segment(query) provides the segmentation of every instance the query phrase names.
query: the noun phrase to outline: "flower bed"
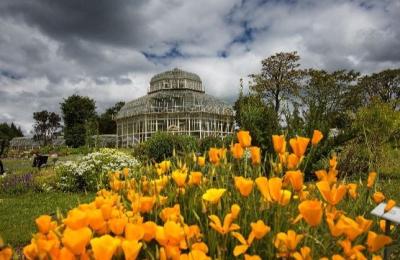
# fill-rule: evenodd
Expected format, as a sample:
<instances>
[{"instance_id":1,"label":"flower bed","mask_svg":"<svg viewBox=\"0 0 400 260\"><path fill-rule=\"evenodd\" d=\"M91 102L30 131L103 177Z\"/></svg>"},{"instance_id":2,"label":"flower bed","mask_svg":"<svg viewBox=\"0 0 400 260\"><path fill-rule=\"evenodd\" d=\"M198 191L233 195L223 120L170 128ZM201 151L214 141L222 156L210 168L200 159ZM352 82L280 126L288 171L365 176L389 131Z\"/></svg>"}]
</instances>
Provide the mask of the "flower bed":
<instances>
[{"instance_id":1,"label":"flower bed","mask_svg":"<svg viewBox=\"0 0 400 260\"><path fill-rule=\"evenodd\" d=\"M316 149L322 136L317 130L312 138L297 137L289 140L290 154L284 136L272 136L276 154L271 157L267 167L270 171L265 171L260 149L251 146L251 138L248 132L241 131L238 135L239 144L232 144L229 154L225 148L211 148L206 157L189 154L183 158L174 158L176 162L164 161L155 165L140 167L141 178L132 178L132 173L127 169L110 174L109 179L110 190L99 190L93 202L80 205L68 212L67 216L52 217L45 214L36 220L38 231L33 237L31 243L22 250L27 259L43 258L72 259L78 256L82 259L109 259L113 258L140 259L230 259L236 258L253 259L290 258L297 259L381 259L382 249L394 240L390 237L382 234L386 223L373 217L368 212L384 199L388 202L387 212L396 204L382 193L375 190L376 172L369 173L368 179L353 183L338 179L337 161L335 155L330 159L327 168L316 172L317 181L304 183L303 172L308 160L305 151ZM10 250L7 246L0 253L9 257ZM396 236L396 228L392 228L391 235Z\"/></svg>"}]
</instances>

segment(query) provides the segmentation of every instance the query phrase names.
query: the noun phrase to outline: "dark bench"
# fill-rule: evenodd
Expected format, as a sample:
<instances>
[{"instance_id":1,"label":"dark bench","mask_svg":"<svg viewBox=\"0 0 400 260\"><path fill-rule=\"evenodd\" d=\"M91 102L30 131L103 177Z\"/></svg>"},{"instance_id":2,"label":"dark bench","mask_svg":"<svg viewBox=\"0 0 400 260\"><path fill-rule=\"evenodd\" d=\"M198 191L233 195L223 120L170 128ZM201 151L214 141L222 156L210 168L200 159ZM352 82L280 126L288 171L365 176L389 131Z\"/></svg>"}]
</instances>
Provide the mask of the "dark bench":
<instances>
[{"instance_id":1,"label":"dark bench","mask_svg":"<svg viewBox=\"0 0 400 260\"><path fill-rule=\"evenodd\" d=\"M36 167L40 169L42 167L46 166L47 164L48 159L48 155L39 155L41 154L34 156L32 167Z\"/></svg>"}]
</instances>

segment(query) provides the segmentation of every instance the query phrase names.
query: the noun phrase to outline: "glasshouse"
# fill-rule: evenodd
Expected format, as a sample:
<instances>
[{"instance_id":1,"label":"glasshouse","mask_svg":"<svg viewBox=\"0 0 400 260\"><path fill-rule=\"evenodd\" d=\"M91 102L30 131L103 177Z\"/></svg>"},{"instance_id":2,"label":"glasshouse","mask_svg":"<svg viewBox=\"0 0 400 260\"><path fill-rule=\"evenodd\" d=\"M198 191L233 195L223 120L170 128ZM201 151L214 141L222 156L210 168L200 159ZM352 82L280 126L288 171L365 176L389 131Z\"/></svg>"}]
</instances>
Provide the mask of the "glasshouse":
<instances>
[{"instance_id":1,"label":"glasshouse","mask_svg":"<svg viewBox=\"0 0 400 260\"><path fill-rule=\"evenodd\" d=\"M174 134L185 134L203 138L209 136L224 136L233 132L234 113L233 108L224 102L210 95L206 94L200 78L198 75L175 68L175 69L158 74L152 77L147 95L139 98L127 103L120 111L115 119L117 123L118 147L127 147L145 141L153 134L159 131L166 132L170 132Z\"/></svg>"}]
</instances>

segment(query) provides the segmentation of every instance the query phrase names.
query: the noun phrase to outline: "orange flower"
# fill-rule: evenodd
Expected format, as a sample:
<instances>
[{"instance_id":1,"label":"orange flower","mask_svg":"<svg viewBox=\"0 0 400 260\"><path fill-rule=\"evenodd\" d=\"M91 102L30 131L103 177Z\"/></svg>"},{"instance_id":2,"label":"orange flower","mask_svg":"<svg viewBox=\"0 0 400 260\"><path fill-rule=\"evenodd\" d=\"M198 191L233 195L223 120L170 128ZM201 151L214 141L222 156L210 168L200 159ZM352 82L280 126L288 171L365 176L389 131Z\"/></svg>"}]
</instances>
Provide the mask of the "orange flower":
<instances>
[{"instance_id":1,"label":"orange flower","mask_svg":"<svg viewBox=\"0 0 400 260\"><path fill-rule=\"evenodd\" d=\"M321 222L323 213L322 208L322 204L320 201L314 200L307 200L302 202L301 202L298 207L301 216L309 225L313 227L318 226Z\"/></svg>"},{"instance_id":2,"label":"orange flower","mask_svg":"<svg viewBox=\"0 0 400 260\"><path fill-rule=\"evenodd\" d=\"M202 180L202 173L200 172L191 172L189 178L189 182L187 182L191 185L200 185Z\"/></svg>"},{"instance_id":3,"label":"orange flower","mask_svg":"<svg viewBox=\"0 0 400 260\"><path fill-rule=\"evenodd\" d=\"M43 234L47 234L51 229L55 228L56 224L53 222L52 224L51 217L52 216L46 215L41 215L40 217L36 218L35 222L36 222L37 227L40 233L41 232Z\"/></svg>"},{"instance_id":4,"label":"orange flower","mask_svg":"<svg viewBox=\"0 0 400 260\"><path fill-rule=\"evenodd\" d=\"M376 177L377 177L377 173L375 172L370 172L368 178L367 183L367 187L370 188L374 185Z\"/></svg>"},{"instance_id":5,"label":"orange flower","mask_svg":"<svg viewBox=\"0 0 400 260\"><path fill-rule=\"evenodd\" d=\"M258 220L257 222L253 222L250 224L252 229L251 234L253 234L249 236L254 236L255 238L259 240L259 239L263 238L266 234L270 232L271 228L265 224L262 220Z\"/></svg>"},{"instance_id":6,"label":"orange flower","mask_svg":"<svg viewBox=\"0 0 400 260\"><path fill-rule=\"evenodd\" d=\"M344 255L348 257L348 259L366 259L364 255L360 252L365 249L365 247L361 245L355 245L354 248L351 244L351 241L347 240L342 240L344 241L339 241L339 243L343 249L344 253Z\"/></svg>"},{"instance_id":7,"label":"orange flower","mask_svg":"<svg viewBox=\"0 0 400 260\"><path fill-rule=\"evenodd\" d=\"M245 260L262 260L260 256L256 255L251 255L245 254L244 257Z\"/></svg>"},{"instance_id":8,"label":"orange flower","mask_svg":"<svg viewBox=\"0 0 400 260\"><path fill-rule=\"evenodd\" d=\"M140 240L144 237L145 233L145 229L143 225L139 224L127 223L125 227L125 238L128 240Z\"/></svg>"},{"instance_id":9,"label":"orange flower","mask_svg":"<svg viewBox=\"0 0 400 260\"><path fill-rule=\"evenodd\" d=\"M315 172L316 176L317 176L318 180L322 181L326 181L330 183L329 184L335 183L337 180L337 176L336 178L337 172L338 171L333 170L329 170L328 174L325 170L319 170Z\"/></svg>"},{"instance_id":10,"label":"orange flower","mask_svg":"<svg viewBox=\"0 0 400 260\"><path fill-rule=\"evenodd\" d=\"M311 249L307 246L305 246L300 249L300 252L296 252L291 256L296 260L312 260L311 251Z\"/></svg>"},{"instance_id":11,"label":"orange flower","mask_svg":"<svg viewBox=\"0 0 400 260\"><path fill-rule=\"evenodd\" d=\"M145 232L143 238L144 241L149 242L153 239L154 239L156 234L157 224L152 221L148 221L144 223L143 222L142 227L143 227Z\"/></svg>"},{"instance_id":12,"label":"orange flower","mask_svg":"<svg viewBox=\"0 0 400 260\"><path fill-rule=\"evenodd\" d=\"M353 183L351 183L347 185L348 192L350 196L354 199L356 199L358 194L357 193L357 184Z\"/></svg>"},{"instance_id":13,"label":"orange flower","mask_svg":"<svg viewBox=\"0 0 400 260\"><path fill-rule=\"evenodd\" d=\"M68 215L66 219L64 219L64 224L73 229L79 229L88 225L88 218L87 213L77 208L74 208L68 212Z\"/></svg>"},{"instance_id":14,"label":"orange flower","mask_svg":"<svg viewBox=\"0 0 400 260\"><path fill-rule=\"evenodd\" d=\"M375 203L379 204L380 203L385 200L385 197L383 193L381 192L375 192L372 196L373 199Z\"/></svg>"},{"instance_id":15,"label":"orange flower","mask_svg":"<svg viewBox=\"0 0 400 260\"><path fill-rule=\"evenodd\" d=\"M124 252L124 255L125 259L130 260L135 260L137 257L141 249L142 245L142 243L140 243L136 240L130 240L132 241L126 240L125 239L122 243L122 248Z\"/></svg>"},{"instance_id":16,"label":"orange flower","mask_svg":"<svg viewBox=\"0 0 400 260\"><path fill-rule=\"evenodd\" d=\"M68 260L74 260L76 259L73 253L65 247L63 247L60 251L59 258L57 259Z\"/></svg>"},{"instance_id":17,"label":"orange flower","mask_svg":"<svg viewBox=\"0 0 400 260\"><path fill-rule=\"evenodd\" d=\"M276 153L280 154L284 154L286 150L286 143L284 135L272 135L272 140L274 149Z\"/></svg>"},{"instance_id":18,"label":"orange flower","mask_svg":"<svg viewBox=\"0 0 400 260\"><path fill-rule=\"evenodd\" d=\"M212 189L209 189L202 195L202 199L211 203L212 204L217 204L220 200L222 196L226 191L226 189L222 189L210 188Z\"/></svg>"},{"instance_id":19,"label":"orange flower","mask_svg":"<svg viewBox=\"0 0 400 260\"><path fill-rule=\"evenodd\" d=\"M120 240L111 236L107 234L100 237L93 238L90 242L92 249L94 257L97 260L111 260L115 252L120 244Z\"/></svg>"},{"instance_id":20,"label":"orange flower","mask_svg":"<svg viewBox=\"0 0 400 260\"><path fill-rule=\"evenodd\" d=\"M280 204L281 205L287 205L290 201L291 196L291 192L287 190L282 190L282 179L275 177L268 180L268 178L264 177L258 177L255 181L258 188L261 193L266 201L269 202L276 202Z\"/></svg>"},{"instance_id":21,"label":"orange flower","mask_svg":"<svg viewBox=\"0 0 400 260\"><path fill-rule=\"evenodd\" d=\"M220 150L217 148L210 148L208 153L210 162L215 165L219 163L220 159Z\"/></svg>"},{"instance_id":22,"label":"orange flower","mask_svg":"<svg viewBox=\"0 0 400 260\"><path fill-rule=\"evenodd\" d=\"M0 260L7 260L11 259L12 255L12 249L10 247L6 247L2 249L0 249Z\"/></svg>"},{"instance_id":23,"label":"orange flower","mask_svg":"<svg viewBox=\"0 0 400 260\"><path fill-rule=\"evenodd\" d=\"M253 165L257 165L261 163L261 149L258 147L252 146L254 147L250 147L250 151L252 163Z\"/></svg>"},{"instance_id":24,"label":"orange flower","mask_svg":"<svg viewBox=\"0 0 400 260\"><path fill-rule=\"evenodd\" d=\"M293 152L300 158L304 155L307 148L308 144L310 140L309 138L301 137L297 137L295 138L291 138L289 141L289 143L291 147Z\"/></svg>"},{"instance_id":25,"label":"orange flower","mask_svg":"<svg viewBox=\"0 0 400 260\"><path fill-rule=\"evenodd\" d=\"M366 219L362 216L358 216L357 218L356 216L356 221L358 224L360 229L362 229L362 232L367 232L370 228L373 223L373 221L371 220Z\"/></svg>"},{"instance_id":26,"label":"orange flower","mask_svg":"<svg viewBox=\"0 0 400 260\"><path fill-rule=\"evenodd\" d=\"M35 242L34 244L32 240L32 243L28 245L23 248L23 253L26 258L30 260L33 259L35 259L38 254L38 248Z\"/></svg>"},{"instance_id":27,"label":"orange flower","mask_svg":"<svg viewBox=\"0 0 400 260\"><path fill-rule=\"evenodd\" d=\"M128 221L127 217L123 216L124 217L117 218L113 218L108 221L108 224L111 231L116 235L121 235L124 231L126 225Z\"/></svg>"},{"instance_id":28,"label":"orange flower","mask_svg":"<svg viewBox=\"0 0 400 260\"><path fill-rule=\"evenodd\" d=\"M352 241L357 237L364 232L365 225L364 227L352 219L343 215L342 215L336 225L336 227L341 233L345 234L347 238L351 241Z\"/></svg>"},{"instance_id":29,"label":"orange flower","mask_svg":"<svg viewBox=\"0 0 400 260\"><path fill-rule=\"evenodd\" d=\"M293 153L291 153L287 158L287 168L291 170L297 169L298 165L300 161L299 157L298 157Z\"/></svg>"},{"instance_id":30,"label":"orange flower","mask_svg":"<svg viewBox=\"0 0 400 260\"><path fill-rule=\"evenodd\" d=\"M186 183L187 173L185 170L177 169L172 172L172 179L174 180L178 187L184 187Z\"/></svg>"},{"instance_id":31,"label":"orange flower","mask_svg":"<svg viewBox=\"0 0 400 260\"><path fill-rule=\"evenodd\" d=\"M240 233L236 232L232 232L231 235L237 239L241 244L242 245L239 245L235 246L233 253L235 257L236 257L246 252L251 244L251 240L250 242L246 241L246 239Z\"/></svg>"},{"instance_id":32,"label":"orange flower","mask_svg":"<svg viewBox=\"0 0 400 260\"><path fill-rule=\"evenodd\" d=\"M231 150L232 156L236 159L241 159L243 157L244 151L244 150L240 143L236 143L231 146Z\"/></svg>"},{"instance_id":33,"label":"orange flower","mask_svg":"<svg viewBox=\"0 0 400 260\"><path fill-rule=\"evenodd\" d=\"M249 131L242 131L242 130L237 133L237 138L240 144L243 148L248 147L251 145L251 137Z\"/></svg>"},{"instance_id":34,"label":"orange flower","mask_svg":"<svg viewBox=\"0 0 400 260\"><path fill-rule=\"evenodd\" d=\"M238 177L234 177L235 187L238 189L242 196L247 197L248 197L252 190L253 186L253 180L244 178L245 177L240 176Z\"/></svg>"},{"instance_id":35,"label":"orange flower","mask_svg":"<svg viewBox=\"0 0 400 260\"><path fill-rule=\"evenodd\" d=\"M322 132L318 131L320 130L315 130L314 129L312 138L311 142L314 147L316 145L322 140L323 136Z\"/></svg>"},{"instance_id":36,"label":"orange flower","mask_svg":"<svg viewBox=\"0 0 400 260\"><path fill-rule=\"evenodd\" d=\"M393 240L389 237L384 235L379 235L374 232L370 231L368 233L367 241L368 251L371 252L375 252L379 250L386 245L391 243L392 241Z\"/></svg>"},{"instance_id":37,"label":"orange flower","mask_svg":"<svg viewBox=\"0 0 400 260\"><path fill-rule=\"evenodd\" d=\"M180 206L179 204L175 204L174 207L169 207L165 208L161 211L159 215L161 219L165 222L169 220L175 221L175 222L179 220L181 216L180 213Z\"/></svg>"},{"instance_id":38,"label":"orange flower","mask_svg":"<svg viewBox=\"0 0 400 260\"><path fill-rule=\"evenodd\" d=\"M160 169L159 175L164 174L169 171L169 170L171 166L171 162L167 160L165 160L156 165L156 168Z\"/></svg>"},{"instance_id":39,"label":"orange flower","mask_svg":"<svg viewBox=\"0 0 400 260\"><path fill-rule=\"evenodd\" d=\"M92 234L92 232L88 227L84 227L79 229L74 230L68 227L64 230L62 241L63 245L67 247L73 254L78 255L84 253L85 249L89 242Z\"/></svg>"},{"instance_id":40,"label":"orange flower","mask_svg":"<svg viewBox=\"0 0 400 260\"><path fill-rule=\"evenodd\" d=\"M346 193L346 186L344 185L340 185L337 187L335 183L331 188L328 181L321 181L316 184L321 194L326 201L330 204L334 206L340 202Z\"/></svg>"},{"instance_id":41,"label":"orange flower","mask_svg":"<svg viewBox=\"0 0 400 260\"><path fill-rule=\"evenodd\" d=\"M296 170L298 171L287 171L285 175L285 178L287 178L291 184L294 190L298 192L299 192L302 190L303 186L303 176L300 170Z\"/></svg>"},{"instance_id":42,"label":"orange flower","mask_svg":"<svg viewBox=\"0 0 400 260\"><path fill-rule=\"evenodd\" d=\"M383 220L383 219L379 221L379 226L383 233L384 232L386 231L386 220ZM390 225L389 229L392 230L393 230L395 226L394 225Z\"/></svg>"},{"instance_id":43,"label":"orange flower","mask_svg":"<svg viewBox=\"0 0 400 260\"><path fill-rule=\"evenodd\" d=\"M197 157L197 164L201 167L203 167L205 164L205 157L204 156L201 156Z\"/></svg>"},{"instance_id":44,"label":"orange flower","mask_svg":"<svg viewBox=\"0 0 400 260\"><path fill-rule=\"evenodd\" d=\"M280 256L284 256L289 257L290 253L296 250L297 244L301 241L304 236L296 234L296 232L292 230L288 230L288 232L286 233L281 232L277 234L277 235L274 242L274 246L278 249L279 253L278 255Z\"/></svg>"},{"instance_id":45,"label":"orange flower","mask_svg":"<svg viewBox=\"0 0 400 260\"><path fill-rule=\"evenodd\" d=\"M143 196L139 198L140 208L140 212L143 213L147 213L151 212L151 211L153 207L155 202L156 202L156 198L152 196Z\"/></svg>"},{"instance_id":46,"label":"orange flower","mask_svg":"<svg viewBox=\"0 0 400 260\"><path fill-rule=\"evenodd\" d=\"M209 218L211 220L210 227L212 228L219 233L223 235L228 233L232 231L240 229L240 228L241 227L236 224L232 223L234 220L231 213L229 213L225 216L223 226L218 216L214 215L210 215Z\"/></svg>"},{"instance_id":47,"label":"orange flower","mask_svg":"<svg viewBox=\"0 0 400 260\"><path fill-rule=\"evenodd\" d=\"M388 200L388 201L384 209L384 211L385 213L391 210L396 204L397 203L393 200L392 199Z\"/></svg>"},{"instance_id":48,"label":"orange flower","mask_svg":"<svg viewBox=\"0 0 400 260\"><path fill-rule=\"evenodd\" d=\"M103 228L106 224L106 223L103 217L102 211L99 209L94 209L96 210L91 210L87 212L88 217L89 225L93 230L98 230Z\"/></svg>"}]
</instances>

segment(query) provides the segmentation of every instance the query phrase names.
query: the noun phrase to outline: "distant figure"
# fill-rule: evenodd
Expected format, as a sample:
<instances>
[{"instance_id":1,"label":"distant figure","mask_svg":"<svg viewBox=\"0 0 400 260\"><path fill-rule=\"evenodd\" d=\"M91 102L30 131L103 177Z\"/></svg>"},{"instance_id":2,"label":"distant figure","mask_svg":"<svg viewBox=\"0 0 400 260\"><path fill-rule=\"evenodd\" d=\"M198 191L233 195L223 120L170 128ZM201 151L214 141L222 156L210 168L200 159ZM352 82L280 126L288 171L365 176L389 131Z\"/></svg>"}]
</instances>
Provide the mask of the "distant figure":
<instances>
[{"instance_id":1,"label":"distant figure","mask_svg":"<svg viewBox=\"0 0 400 260\"><path fill-rule=\"evenodd\" d=\"M5 145L5 140L1 139L3 140L0 140L0 175L3 175L4 173L4 169L3 164L1 160L1 157L4 151Z\"/></svg>"},{"instance_id":2,"label":"distant figure","mask_svg":"<svg viewBox=\"0 0 400 260\"><path fill-rule=\"evenodd\" d=\"M47 164L48 156L46 155L34 154L34 157L32 167L37 167L39 169Z\"/></svg>"}]
</instances>

